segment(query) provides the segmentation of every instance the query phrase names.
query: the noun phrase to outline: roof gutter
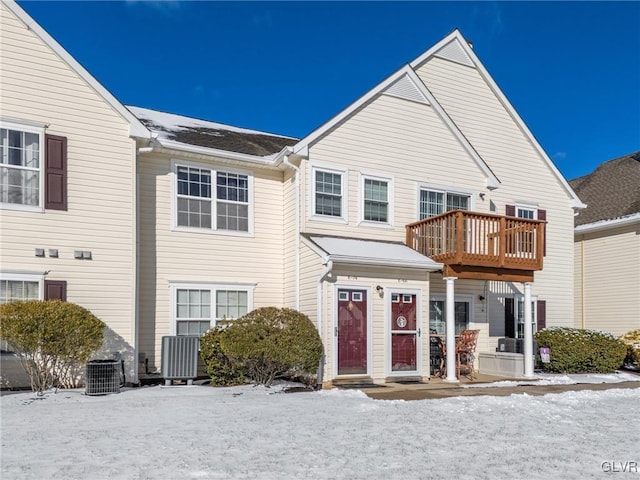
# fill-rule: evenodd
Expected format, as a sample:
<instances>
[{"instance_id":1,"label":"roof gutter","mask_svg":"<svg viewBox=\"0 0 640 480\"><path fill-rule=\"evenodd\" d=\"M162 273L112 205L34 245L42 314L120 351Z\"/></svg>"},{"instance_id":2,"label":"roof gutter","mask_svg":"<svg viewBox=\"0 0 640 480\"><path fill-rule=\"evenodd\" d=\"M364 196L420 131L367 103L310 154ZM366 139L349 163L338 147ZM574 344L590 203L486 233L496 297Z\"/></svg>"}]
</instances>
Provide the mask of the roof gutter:
<instances>
[{"instance_id":1,"label":"roof gutter","mask_svg":"<svg viewBox=\"0 0 640 480\"><path fill-rule=\"evenodd\" d=\"M164 148L178 151L196 154L219 157L231 160L246 162L262 166L275 166L278 155L271 155L263 157L211 148L192 145L188 145L170 140L157 138L157 140L159 145Z\"/></svg>"},{"instance_id":2,"label":"roof gutter","mask_svg":"<svg viewBox=\"0 0 640 480\"><path fill-rule=\"evenodd\" d=\"M574 228L574 234L580 234L587 233L609 229L633 224L640 223L640 212L624 217L611 220L604 220L578 226Z\"/></svg>"},{"instance_id":3,"label":"roof gutter","mask_svg":"<svg viewBox=\"0 0 640 480\"><path fill-rule=\"evenodd\" d=\"M442 270L444 264L432 262L428 264L420 262L403 261L388 259L383 259L375 257L360 257L341 255L328 255L328 259L333 262L343 264L365 265L402 268L415 268L430 272L436 272Z\"/></svg>"}]
</instances>

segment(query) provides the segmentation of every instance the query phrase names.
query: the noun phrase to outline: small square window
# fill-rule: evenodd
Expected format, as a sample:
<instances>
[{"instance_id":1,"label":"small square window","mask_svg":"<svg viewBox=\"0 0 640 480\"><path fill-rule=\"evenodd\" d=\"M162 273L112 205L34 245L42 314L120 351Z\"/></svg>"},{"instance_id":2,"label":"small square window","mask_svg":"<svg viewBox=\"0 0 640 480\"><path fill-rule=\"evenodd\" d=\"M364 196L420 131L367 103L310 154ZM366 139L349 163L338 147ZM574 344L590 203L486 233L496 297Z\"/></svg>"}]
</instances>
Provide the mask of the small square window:
<instances>
[{"instance_id":1,"label":"small square window","mask_svg":"<svg viewBox=\"0 0 640 480\"><path fill-rule=\"evenodd\" d=\"M395 293L391 295L392 303L399 303L399 298L400 298L399 294Z\"/></svg>"},{"instance_id":2,"label":"small square window","mask_svg":"<svg viewBox=\"0 0 640 480\"><path fill-rule=\"evenodd\" d=\"M363 296L362 293L363 292L353 292L352 295L352 300L355 301L359 302L362 301Z\"/></svg>"},{"instance_id":3,"label":"small square window","mask_svg":"<svg viewBox=\"0 0 640 480\"><path fill-rule=\"evenodd\" d=\"M339 301L348 301L349 299L349 297L348 292L342 291L340 291L338 297L339 295Z\"/></svg>"},{"instance_id":4,"label":"small square window","mask_svg":"<svg viewBox=\"0 0 640 480\"><path fill-rule=\"evenodd\" d=\"M413 296L408 294L404 294L403 296L402 294L402 299L403 303L412 303L413 297Z\"/></svg>"}]
</instances>

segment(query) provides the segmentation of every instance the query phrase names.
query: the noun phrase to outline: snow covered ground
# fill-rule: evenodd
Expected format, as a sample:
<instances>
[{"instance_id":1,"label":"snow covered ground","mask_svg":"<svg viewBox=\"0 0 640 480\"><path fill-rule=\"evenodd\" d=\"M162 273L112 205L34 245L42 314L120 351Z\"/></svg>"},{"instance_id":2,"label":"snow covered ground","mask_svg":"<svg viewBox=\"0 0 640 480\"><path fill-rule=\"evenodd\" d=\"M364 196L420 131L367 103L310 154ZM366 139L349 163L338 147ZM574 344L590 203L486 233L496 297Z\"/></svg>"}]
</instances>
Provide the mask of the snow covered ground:
<instances>
[{"instance_id":1,"label":"snow covered ground","mask_svg":"<svg viewBox=\"0 0 640 480\"><path fill-rule=\"evenodd\" d=\"M636 381L640 382L640 375L621 371L611 374L553 374L537 373L533 379L529 380L514 381L510 380L487 383L468 384L463 386L465 388L506 387L512 387L526 385L535 385L539 386L554 385L587 384L610 383L619 383L631 381Z\"/></svg>"},{"instance_id":2,"label":"snow covered ground","mask_svg":"<svg viewBox=\"0 0 640 480\"><path fill-rule=\"evenodd\" d=\"M373 400L354 390L327 390L318 392L282 393L282 387L253 387L215 388L203 386L153 387L126 389L120 394L90 398L81 390L65 390L36 399L31 392L0 396L1 458L1 479L292 479L572 479L605 478L604 466L640 465L640 389L616 389L533 396L519 394L506 397L481 396L405 402Z\"/></svg>"}]
</instances>

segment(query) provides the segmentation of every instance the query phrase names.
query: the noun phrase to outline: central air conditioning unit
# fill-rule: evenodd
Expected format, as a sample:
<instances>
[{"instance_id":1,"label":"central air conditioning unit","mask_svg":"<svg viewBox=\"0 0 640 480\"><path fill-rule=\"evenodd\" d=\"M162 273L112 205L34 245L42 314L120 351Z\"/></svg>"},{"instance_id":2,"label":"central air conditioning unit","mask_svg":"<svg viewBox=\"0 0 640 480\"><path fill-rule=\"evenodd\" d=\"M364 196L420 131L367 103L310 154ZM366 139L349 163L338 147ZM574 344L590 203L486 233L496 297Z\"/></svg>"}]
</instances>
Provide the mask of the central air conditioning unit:
<instances>
[{"instance_id":1,"label":"central air conditioning unit","mask_svg":"<svg viewBox=\"0 0 640 480\"><path fill-rule=\"evenodd\" d=\"M187 384L191 385L197 376L199 352L199 336L162 336L161 364L161 372L162 376L165 380L165 385L171 385L174 380L186 380Z\"/></svg>"},{"instance_id":2,"label":"central air conditioning unit","mask_svg":"<svg viewBox=\"0 0 640 480\"><path fill-rule=\"evenodd\" d=\"M516 353L516 338L498 338L498 346L497 351L500 352Z\"/></svg>"},{"instance_id":3,"label":"central air conditioning unit","mask_svg":"<svg viewBox=\"0 0 640 480\"><path fill-rule=\"evenodd\" d=\"M124 364L122 360L92 360L87 362L86 367L86 376L85 395L102 395L114 393L120 393L120 388L125 384L124 373Z\"/></svg>"}]
</instances>

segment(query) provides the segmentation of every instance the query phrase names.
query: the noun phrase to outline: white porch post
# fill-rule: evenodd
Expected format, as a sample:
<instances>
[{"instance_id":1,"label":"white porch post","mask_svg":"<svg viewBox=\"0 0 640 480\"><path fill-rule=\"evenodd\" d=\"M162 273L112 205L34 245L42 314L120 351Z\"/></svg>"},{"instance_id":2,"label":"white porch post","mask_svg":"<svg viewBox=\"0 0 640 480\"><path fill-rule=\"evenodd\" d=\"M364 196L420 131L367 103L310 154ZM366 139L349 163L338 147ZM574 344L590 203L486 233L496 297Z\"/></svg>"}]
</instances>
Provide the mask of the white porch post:
<instances>
[{"instance_id":1,"label":"white porch post","mask_svg":"<svg viewBox=\"0 0 640 480\"><path fill-rule=\"evenodd\" d=\"M524 378L534 378L533 344L532 319L531 296L531 283L527 281L524 285L524 310L523 314L524 328Z\"/></svg>"},{"instance_id":2,"label":"white porch post","mask_svg":"<svg viewBox=\"0 0 640 480\"><path fill-rule=\"evenodd\" d=\"M455 307L454 282L457 277L445 277L446 285L445 319L446 323L446 373L445 382L457 382L459 381L456 375L456 366L455 323Z\"/></svg>"}]
</instances>

